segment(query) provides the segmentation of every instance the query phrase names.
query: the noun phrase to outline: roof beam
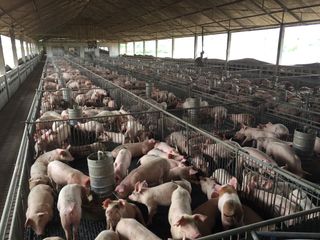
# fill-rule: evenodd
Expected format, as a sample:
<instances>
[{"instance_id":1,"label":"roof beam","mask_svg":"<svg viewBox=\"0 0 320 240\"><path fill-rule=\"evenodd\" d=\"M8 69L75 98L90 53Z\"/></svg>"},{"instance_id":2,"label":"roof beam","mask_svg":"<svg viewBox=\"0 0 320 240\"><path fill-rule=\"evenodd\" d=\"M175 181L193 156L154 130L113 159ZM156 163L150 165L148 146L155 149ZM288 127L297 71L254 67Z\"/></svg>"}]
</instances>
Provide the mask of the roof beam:
<instances>
[{"instance_id":1,"label":"roof beam","mask_svg":"<svg viewBox=\"0 0 320 240\"><path fill-rule=\"evenodd\" d=\"M5 10L7 11L2 11L4 12L0 14L0 18L5 15L7 15L11 13L11 12L20 8L29 3L30 3L30 0L26 0L24 1L20 2L9 9Z\"/></svg>"},{"instance_id":2,"label":"roof beam","mask_svg":"<svg viewBox=\"0 0 320 240\"><path fill-rule=\"evenodd\" d=\"M261 10L274 20L279 24L281 24L281 21L280 21L271 14L270 15L270 11L269 11L265 8L264 7L259 5L255 0L249 0L250 2Z\"/></svg>"},{"instance_id":3,"label":"roof beam","mask_svg":"<svg viewBox=\"0 0 320 240\"><path fill-rule=\"evenodd\" d=\"M280 7L281 5L281 8L287 12L297 20L300 22L303 20L298 16L298 15L294 13L284 5L281 1L282 0L272 0L275 1Z\"/></svg>"}]
</instances>

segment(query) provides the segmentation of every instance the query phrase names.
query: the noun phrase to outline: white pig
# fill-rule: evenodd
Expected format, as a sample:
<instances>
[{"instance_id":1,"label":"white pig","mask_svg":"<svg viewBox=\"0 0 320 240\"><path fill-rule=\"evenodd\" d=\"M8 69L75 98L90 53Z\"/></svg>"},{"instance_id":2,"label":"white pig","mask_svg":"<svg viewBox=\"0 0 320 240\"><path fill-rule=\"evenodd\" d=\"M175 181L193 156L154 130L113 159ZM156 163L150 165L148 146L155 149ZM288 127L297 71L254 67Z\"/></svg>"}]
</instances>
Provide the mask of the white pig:
<instances>
[{"instance_id":1,"label":"white pig","mask_svg":"<svg viewBox=\"0 0 320 240\"><path fill-rule=\"evenodd\" d=\"M134 218L136 219L144 225L145 225L145 223L141 212L139 208L134 204L130 203L123 199L115 200L107 199L103 202L102 206L105 210L106 220L107 223L106 228L107 229L115 230L116 227L121 218Z\"/></svg>"},{"instance_id":2,"label":"white pig","mask_svg":"<svg viewBox=\"0 0 320 240\"><path fill-rule=\"evenodd\" d=\"M28 196L28 207L26 213L26 218L25 227L30 226L34 230L37 235L41 235L44 234L45 227L49 221L53 218L53 206L54 204L53 191L51 187L43 184L40 184L32 188Z\"/></svg>"},{"instance_id":3,"label":"white pig","mask_svg":"<svg viewBox=\"0 0 320 240\"><path fill-rule=\"evenodd\" d=\"M80 171L71 167L68 165L59 161L53 161L49 163L48 168L48 176L58 185L63 186L69 184L78 184L82 186L86 189L86 190L89 195L90 187L90 177L84 174Z\"/></svg>"},{"instance_id":4,"label":"white pig","mask_svg":"<svg viewBox=\"0 0 320 240\"><path fill-rule=\"evenodd\" d=\"M132 159L132 155L130 151L126 149L121 149L118 154L115 160L114 165L114 170L115 182L117 186L123 179L127 174Z\"/></svg>"},{"instance_id":5,"label":"white pig","mask_svg":"<svg viewBox=\"0 0 320 240\"><path fill-rule=\"evenodd\" d=\"M70 148L70 144L67 149L56 149L45 153L39 156L36 160L44 163L47 165L52 161L56 160L65 161L73 161L74 159L72 155L70 153L68 149Z\"/></svg>"},{"instance_id":6,"label":"white pig","mask_svg":"<svg viewBox=\"0 0 320 240\"><path fill-rule=\"evenodd\" d=\"M83 201L86 201L86 196L85 189L81 185L77 184L69 184L64 186L60 192L58 198L57 206L60 216L61 224L64 230L65 234L67 240L78 240L78 230L80 223L82 212L81 206ZM73 234L73 239L72 237Z\"/></svg>"},{"instance_id":7,"label":"white pig","mask_svg":"<svg viewBox=\"0 0 320 240\"><path fill-rule=\"evenodd\" d=\"M211 178L210 178L204 177L206 178L201 178L200 181L201 189L204 194L206 194L208 199L214 198L212 197L215 195L213 195L215 191L214 190L215 185L218 184L215 179Z\"/></svg>"},{"instance_id":8,"label":"white pig","mask_svg":"<svg viewBox=\"0 0 320 240\"><path fill-rule=\"evenodd\" d=\"M97 240L119 240L118 234L115 232L111 230L103 230L105 231L100 232L98 236L94 239Z\"/></svg>"},{"instance_id":9,"label":"white pig","mask_svg":"<svg viewBox=\"0 0 320 240\"><path fill-rule=\"evenodd\" d=\"M134 219L126 218L122 218L117 225L116 231L118 235L119 235L121 240L123 239L128 240L144 240L142 239L151 240L162 240L140 223Z\"/></svg>"},{"instance_id":10,"label":"white pig","mask_svg":"<svg viewBox=\"0 0 320 240\"><path fill-rule=\"evenodd\" d=\"M197 221L204 221L207 217L201 214L196 214L192 215L191 206L191 197L189 192L185 189L179 186L178 188L172 192L171 203L169 210L168 217L169 222L171 226L171 234L174 239L195 239L201 236L200 232L195 223Z\"/></svg>"},{"instance_id":11,"label":"white pig","mask_svg":"<svg viewBox=\"0 0 320 240\"><path fill-rule=\"evenodd\" d=\"M35 186L39 184L43 184L50 185L51 182L50 179L47 174L47 167L45 163L39 161L35 161L35 162L31 167L30 171L29 188L30 190Z\"/></svg>"},{"instance_id":12,"label":"white pig","mask_svg":"<svg viewBox=\"0 0 320 240\"><path fill-rule=\"evenodd\" d=\"M135 189L129 197L130 200L142 203L147 206L149 215L148 224L150 224L154 215L156 214L157 208L158 205L165 206L169 206L171 203L171 196L173 192L179 185L187 190L191 195L191 184L185 180L181 180L183 181L178 181L165 183L151 188L148 188L146 181L140 182L135 183Z\"/></svg>"}]
</instances>

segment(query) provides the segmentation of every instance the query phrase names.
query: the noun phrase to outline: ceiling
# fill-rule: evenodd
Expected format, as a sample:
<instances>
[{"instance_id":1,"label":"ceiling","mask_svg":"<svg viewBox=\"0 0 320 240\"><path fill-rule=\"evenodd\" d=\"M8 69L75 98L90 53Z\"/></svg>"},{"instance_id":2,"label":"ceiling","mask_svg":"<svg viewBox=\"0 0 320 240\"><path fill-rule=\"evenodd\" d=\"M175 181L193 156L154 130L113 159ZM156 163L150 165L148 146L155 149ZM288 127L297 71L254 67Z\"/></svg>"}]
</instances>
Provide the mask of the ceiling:
<instances>
[{"instance_id":1,"label":"ceiling","mask_svg":"<svg viewBox=\"0 0 320 240\"><path fill-rule=\"evenodd\" d=\"M320 0L314 0L195 0L92 0L0 0L0 34L9 35L10 29L14 32L17 38L22 37L36 40L43 39L64 39L120 41L132 41L183 36L205 33L213 33L251 29L279 26L282 22L286 24L294 24L320 22Z\"/></svg>"}]
</instances>

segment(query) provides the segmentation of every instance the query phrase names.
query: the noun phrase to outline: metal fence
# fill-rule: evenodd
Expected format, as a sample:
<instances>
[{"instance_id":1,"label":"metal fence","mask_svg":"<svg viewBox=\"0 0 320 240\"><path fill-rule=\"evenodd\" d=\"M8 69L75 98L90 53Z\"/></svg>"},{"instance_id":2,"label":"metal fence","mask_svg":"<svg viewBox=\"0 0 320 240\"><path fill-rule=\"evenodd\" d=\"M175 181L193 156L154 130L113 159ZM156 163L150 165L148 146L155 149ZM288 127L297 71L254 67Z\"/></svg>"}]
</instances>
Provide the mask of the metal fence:
<instances>
[{"instance_id":1,"label":"metal fence","mask_svg":"<svg viewBox=\"0 0 320 240\"><path fill-rule=\"evenodd\" d=\"M32 71L39 61L41 56L37 56L32 59L12 70L1 76L0 77L0 111L4 106L14 94L27 77Z\"/></svg>"},{"instance_id":2,"label":"metal fence","mask_svg":"<svg viewBox=\"0 0 320 240\"><path fill-rule=\"evenodd\" d=\"M272 219L263 222L212 235L202 239L232 238L236 237L240 239L254 231L253 235L262 227L270 226L270 230L280 230L297 229L301 223L307 223L310 227L312 222L318 219L320 214L320 208L314 208L320 205L320 189L311 183L277 167L253 158L239 148L226 141L222 141L203 130L153 105L124 89L116 86L111 82L104 80L107 86L112 86L118 89L114 97L127 106L138 105L140 109L146 109L151 111L135 111L130 108L130 113L145 129L150 131L156 139L165 141L178 148L180 152L188 156L188 161L204 174L209 176L218 169L224 169L229 174L235 176L238 180L241 200L245 203L253 203L260 212L267 213L263 217ZM1 221L0 238L5 239L23 239L25 212L27 206L28 184L28 170L33 160L34 134L38 133L41 123L47 126L44 130L52 130L53 122L35 122L40 105L40 96L35 96L28 118L20 149L16 167ZM112 144L121 144L121 137L110 137L98 142L101 134L109 131L120 133L118 124L111 124L116 117L126 117L121 114L97 118L87 118L59 121L55 124L61 126L66 125L72 128L73 120L77 121L81 124L92 121L96 121L102 124L104 130L94 131L94 137L77 134L75 129L69 136L59 135L63 140L59 142L59 147L69 143L74 147L74 151L84 155L92 148L81 148L96 142L106 144L99 147L105 146L107 150L111 150ZM221 184L229 177L225 174L215 175ZM294 189L305 197L300 198L292 193ZM73 65L81 69L77 64ZM39 91L42 86L40 82Z\"/></svg>"}]
</instances>

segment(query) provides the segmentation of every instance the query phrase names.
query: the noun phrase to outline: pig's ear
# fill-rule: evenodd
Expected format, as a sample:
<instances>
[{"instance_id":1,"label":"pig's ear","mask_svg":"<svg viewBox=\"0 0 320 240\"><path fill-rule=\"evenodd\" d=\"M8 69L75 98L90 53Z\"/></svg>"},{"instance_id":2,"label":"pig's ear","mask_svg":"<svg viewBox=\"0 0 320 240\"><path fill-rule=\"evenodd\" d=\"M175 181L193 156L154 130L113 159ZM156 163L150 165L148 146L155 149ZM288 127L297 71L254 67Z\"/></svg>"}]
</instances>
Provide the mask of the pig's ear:
<instances>
[{"instance_id":1,"label":"pig's ear","mask_svg":"<svg viewBox=\"0 0 320 240\"><path fill-rule=\"evenodd\" d=\"M122 199L120 199L118 200L120 207L125 207L126 203L126 200Z\"/></svg>"},{"instance_id":2,"label":"pig's ear","mask_svg":"<svg viewBox=\"0 0 320 240\"><path fill-rule=\"evenodd\" d=\"M59 153L61 156L66 156L67 154L65 150L61 149L60 148Z\"/></svg>"},{"instance_id":3,"label":"pig's ear","mask_svg":"<svg viewBox=\"0 0 320 240\"><path fill-rule=\"evenodd\" d=\"M237 179L234 177L232 177L229 182L228 184L232 186L236 191L237 189Z\"/></svg>"},{"instance_id":4,"label":"pig's ear","mask_svg":"<svg viewBox=\"0 0 320 240\"><path fill-rule=\"evenodd\" d=\"M213 191L219 193L220 189L221 191L222 186L218 184L215 184L213 188L215 190Z\"/></svg>"},{"instance_id":5,"label":"pig's ear","mask_svg":"<svg viewBox=\"0 0 320 240\"><path fill-rule=\"evenodd\" d=\"M176 226L182 226L186 224L187 223L187 219L183 216L181 216L181 218L173 225Z\"/></svg>"},{"instance_id":6,"label":"pig's ear","mask_svg":"<svg viewBox=\"0 0 320 240\"><path fill-rule=\"evenodd\" d=\"M193 169L194 168L190 168L189 171L189 175L194 175L198 173L198 171Z\"/></svg>"},{"instance_id":7,"label":"pig's ear","mask_svg":"<svg viewBox=\"0 0 320 240\"><path fill-rule=\"evenodd\" d=\"M90 186L90 178L88 177L84 182L84 184L86 187Z\"/></svg>"},{"instance_id":8,"label":"pig's ear","mask_svg":"<svg viewBox=\"0 0 320 240\"><path fill-rule=\"evenodd\" d=\"M134 191L137 192L139 192L140 181L139 181L135 183Z\"/></svg>"},{"instance_id":9,"label":"pig's ear","mask_svg":"<svg viewBox=\"0 0 320 240\"><path fill-rule=\"evenodd\" d=\"M28 218L27 217L24 227L27 228L28 226L32 226L32 219Z\"/></svg>"},{"instance_id":10,"label":"pig's ear","mask_svg":"<svg viewBox=\"0 0 320 240\"><path fill-rule=\"evenodd\" d=\"M208 217L202 214L194 214L193 216L192 214L192 218L196 221L199 221L204 222L207 218Z\"/></svg>"}]
</instances>

